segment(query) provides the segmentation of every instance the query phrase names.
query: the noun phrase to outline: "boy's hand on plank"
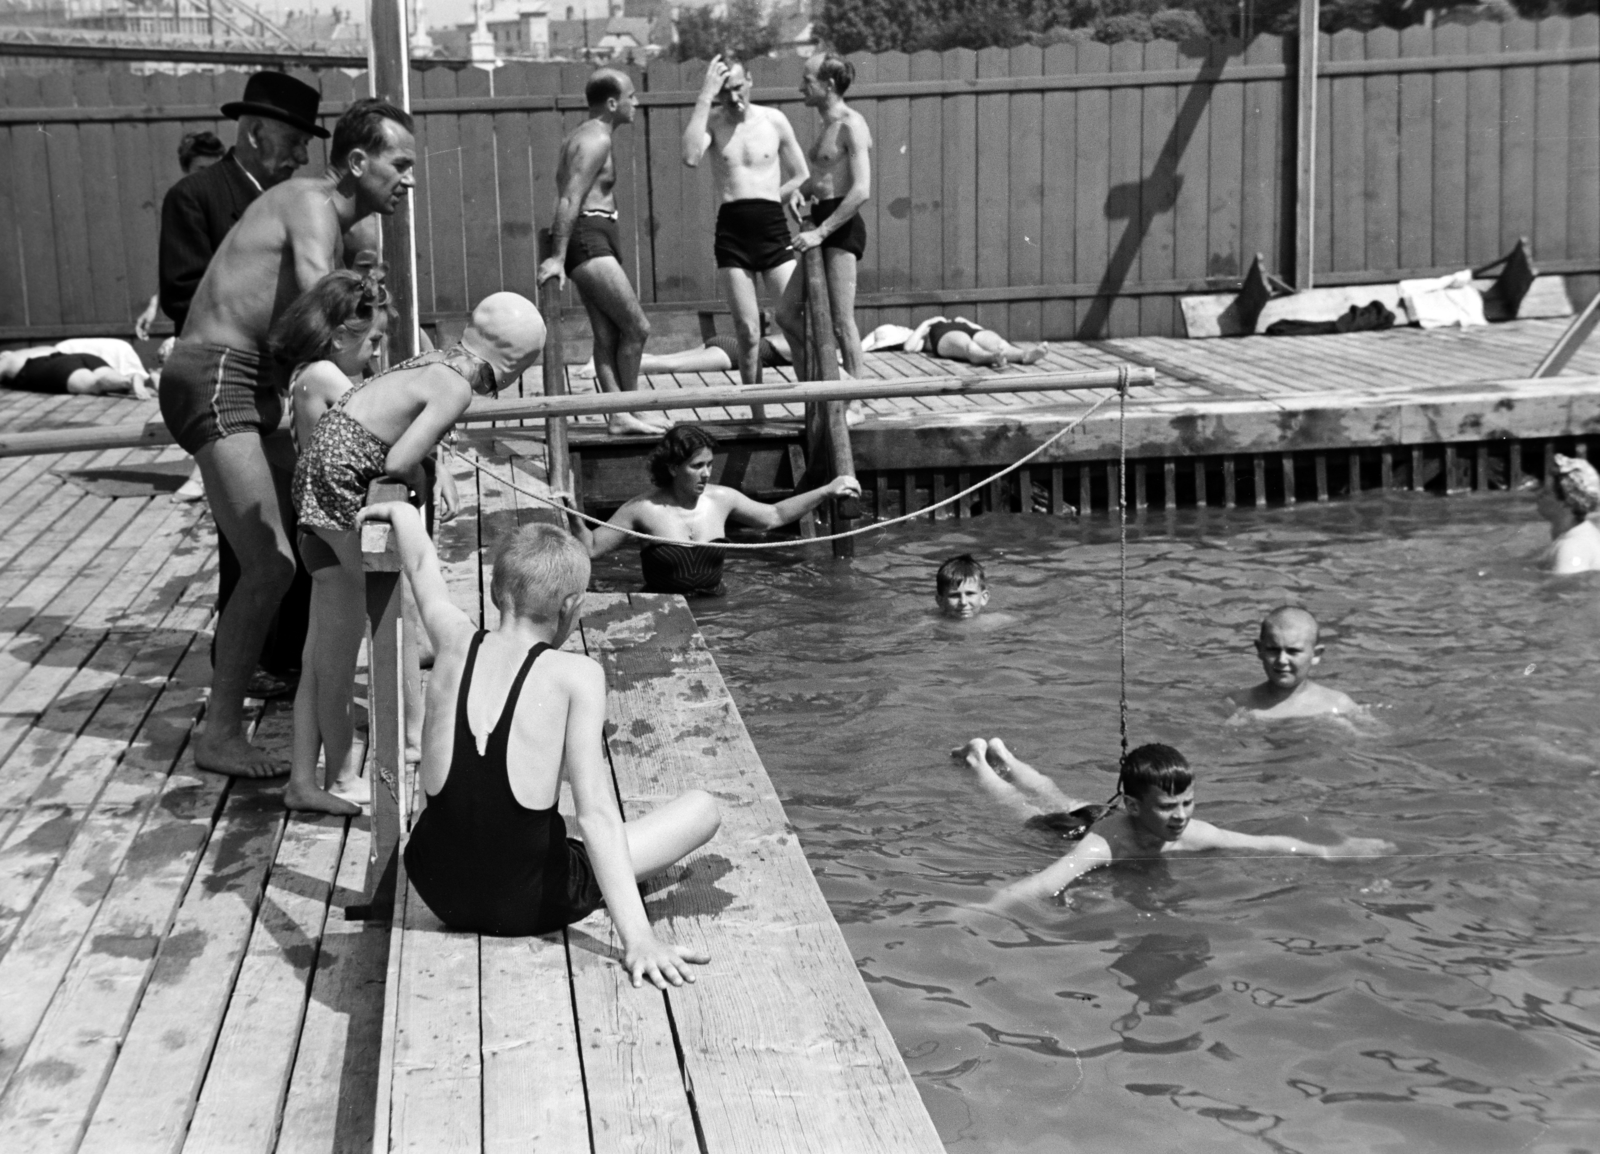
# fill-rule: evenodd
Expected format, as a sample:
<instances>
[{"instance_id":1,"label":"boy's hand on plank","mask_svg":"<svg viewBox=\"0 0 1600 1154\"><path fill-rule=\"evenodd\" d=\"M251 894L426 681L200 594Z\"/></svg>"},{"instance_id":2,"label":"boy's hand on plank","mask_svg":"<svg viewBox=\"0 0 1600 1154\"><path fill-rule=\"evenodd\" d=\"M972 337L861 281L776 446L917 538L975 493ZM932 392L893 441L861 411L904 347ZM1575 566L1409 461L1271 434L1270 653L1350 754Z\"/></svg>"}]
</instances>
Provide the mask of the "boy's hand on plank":
<instances>
[{"instance_id":1,"label":"boy's hand on plank","mask_svg":"<svg viewBox=\"0 0 1600 1154\"><path fill-rule=\"evenodd\" d=\"M696 981L694 975L683 963L705 964L709 963L709 955L684 946L667 945L658 941L652 937L647 941L625 949L623 964L635 989L641 987L643 977L648 977L653 985L664 990L668 984L678 986Z\"/></svg>"}]
</instances>

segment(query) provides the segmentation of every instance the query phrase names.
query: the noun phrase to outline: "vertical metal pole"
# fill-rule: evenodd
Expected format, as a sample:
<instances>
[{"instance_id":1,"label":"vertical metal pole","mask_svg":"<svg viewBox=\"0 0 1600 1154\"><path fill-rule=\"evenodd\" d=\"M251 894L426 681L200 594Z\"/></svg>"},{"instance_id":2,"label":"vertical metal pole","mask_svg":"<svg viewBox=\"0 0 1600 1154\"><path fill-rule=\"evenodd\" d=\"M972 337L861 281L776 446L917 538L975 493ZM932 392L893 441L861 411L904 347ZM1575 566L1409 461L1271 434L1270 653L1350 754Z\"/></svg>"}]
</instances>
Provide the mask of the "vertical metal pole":
<instances>
[{"instance_id":1,"label":"vertical metal pole","mask_svg":"<svg viewBox=\"0 0 1600 1154\"><path fill-rule=\"evenodd\" d=\"M1296 95L1297 101L1294 276L1296 285L1303 290L1313 287L1314 238L1316 177L1315 167L1316 145L1315 141L1318 37L1318 0L1300 0Z\"/></svg>"},{"instance_id":2,"label":"vertical metal pole","mask_svg":"<svg viewBox=\"0 0 1600 1154\"><path fill-rule=\"evenodd\" d=\"M381 218L383 258L388 267L386 280L399 321L390 329L389 350L391 363L398 363L416 355L419 349L419 303L417 297L413 199L404 196L395 214ZM407 11L405 0L371 0L369 11L369 93L410 112Z\"/></svg>"}]
</instances>

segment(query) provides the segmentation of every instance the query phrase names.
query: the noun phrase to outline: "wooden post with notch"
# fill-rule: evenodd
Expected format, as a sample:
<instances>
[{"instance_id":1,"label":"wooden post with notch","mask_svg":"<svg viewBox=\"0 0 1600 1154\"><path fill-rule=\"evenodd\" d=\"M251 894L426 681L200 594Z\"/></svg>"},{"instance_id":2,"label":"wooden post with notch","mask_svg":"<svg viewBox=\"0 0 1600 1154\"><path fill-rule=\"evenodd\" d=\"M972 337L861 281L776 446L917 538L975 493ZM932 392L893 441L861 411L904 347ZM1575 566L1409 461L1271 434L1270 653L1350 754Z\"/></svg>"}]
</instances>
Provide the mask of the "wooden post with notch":
<instances>
[{"instance_id":1,"label":"wooden post with notch","mask_svg":"<svg viewBox=\"0 0 1600 1154\"><path fill-rule=\"evenodd\" d=\"M563 352L561 310L561 291L558 281L553 277L540 287L540 303L546 328L546 339L542 355L542 374L544 395L548 397L564 395L568 392ZM547 482L553 493L575 497L575 482L572 476L567 434L567 423L564 415L545 418Z\"/></svg>"},{"instance_id":2,"label":"wooden post with notch","mask_svg":"<svg viewBox=\"0 0 1600 1154\"><path fill-rule=\"evenodd\" d=\"M393 911L398 849L405 818L404 747L405 743L403 626L400 560L388 524L369 523L362 525L361 540L369 631L369 754L372 833L364 902L347 910L346 918L387 920ZM407 500L408 491L405 485L383 477L370 485L366 504Z\"/></svg>"},{"instance_id":3,"label":"wooden post with notch","mask_svg":"<svg viewBox=\"0 0 1600 1154\"><path fill-rule=\"evenodd\" d=\"M803 262L806 338L805 372L808 380L833 381L841 379L826 278L820 249L812 248L803 253ZM826 450L826 456L811 455L813 461L824 460L832 466L828 478L855 474L845 404L840 400L807 405L808 442ZM862 514L856 498L843 497L830 502L831 533L848 532ZM833 555L837 558L854 557L854 542L852 538L833 541Z\"/></svg>"}]
</instances>

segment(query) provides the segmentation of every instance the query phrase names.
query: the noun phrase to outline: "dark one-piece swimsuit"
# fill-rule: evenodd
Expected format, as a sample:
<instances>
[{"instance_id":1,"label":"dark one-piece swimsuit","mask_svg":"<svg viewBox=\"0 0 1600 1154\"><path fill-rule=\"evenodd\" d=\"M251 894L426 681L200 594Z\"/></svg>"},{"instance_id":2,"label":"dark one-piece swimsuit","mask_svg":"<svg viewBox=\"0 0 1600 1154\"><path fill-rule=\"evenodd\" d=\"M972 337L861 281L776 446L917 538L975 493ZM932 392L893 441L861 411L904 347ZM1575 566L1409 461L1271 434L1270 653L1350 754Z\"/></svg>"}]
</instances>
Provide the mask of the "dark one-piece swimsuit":
<instances>
[{"instance_id":1,"label":"dark one-piece swimsuit","mask_svg":"<svg viewBox=\"0 0 1600 1154\"><path fill-rule=\"evenodd\" d=\"M535 645L519 669L484 753L480 755L467 716L467 703L476 661L485 632L479 630L471 643L458 690L451 767L443 789L430 796L412 831L403 859L411 882L430 910L450 929L501 936L527 936L550 932L580 920L603 903L583 842L567 838L565 822L555 806L537 811L518 803L510 785L506 759L511 726L523 685L534 663L549 645Z\"/></svg>"},{"instance_id":2,"label":"dark one-piece swimsuit","mask_svg":"<svg viewBox=\"0 0 1600 1154\"><path fill-rule=\"evenodd\" d=\"M646 592L679 594L687 596L720 596L724 594L723 572L726 550L715 545L648 542L641 547L640 558ZM714 539L719 543L726 543L727 538Z\"/></svg>"}]
</instances>

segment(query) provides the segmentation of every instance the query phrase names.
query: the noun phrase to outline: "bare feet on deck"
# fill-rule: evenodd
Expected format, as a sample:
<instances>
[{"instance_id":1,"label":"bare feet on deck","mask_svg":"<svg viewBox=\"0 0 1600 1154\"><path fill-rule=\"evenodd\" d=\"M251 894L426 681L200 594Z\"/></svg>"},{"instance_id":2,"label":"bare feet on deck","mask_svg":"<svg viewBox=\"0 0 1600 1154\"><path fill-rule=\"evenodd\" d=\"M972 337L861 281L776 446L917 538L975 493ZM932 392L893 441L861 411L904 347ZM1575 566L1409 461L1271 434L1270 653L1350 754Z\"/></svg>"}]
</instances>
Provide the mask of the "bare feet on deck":
<instances>
[{"instance_id":1,"label":"bare feet on deck","mask_svg":"<svg viewBox=\"0 0 1600 1154\"><path fill-rule=\"evenodd\" d=\"M285 808L295 811L321 812L341 816L354 816L361 813L361 806L330 791L311 787L304 787L292 782L284 788L283 801Z\"/></svg>"},{"instance_id":2,"label":"bare feet on deck","mask_svg":"<svg viewBox=\"0 0 1600 1154\"><path fill-rule=\"evenodd\" d=\"M1030 365L1036 364L1045 357L1048 351L1048 346L1044 342L1024 347L1024 351L1019 363Z\"/></svg>"},{"instance_id":3,"label":"bare feet on deck","mask_svg":"<svg viewBox=\"0 0 1600 1154\"><path fill-rule=\"evenodd\" d=\"M863 422L868 415L863 403L859 401L852 401L847 404L845 415L847 426L853 427Z\"/></svg>"},{"instance_id":4,"label":"bare feet on deck","mask_svg":"<svg viewBox=\"0 0 1600 1154\"><path fill-rule=\"evenodd\" d=\"M289 765L280 758L254 747L240 735L236 734L229 738L213 738L208 734L203 733L195 737L193 748L195 764L202 769L242 778L265 778L281 776L289 772Z\"/></svg>"},{"instance_id":5,"label":"bare feet on deck","mask_svg":"<svg viewBox=\"0 0 1600 1154\"><path fill-rule=\"evenodd\" d=\"M371 801L371 792L369 780L364 776L356 775L348 779L337 779L331 783L327 793L361 807L369 805ZM288 792L286 789L286 805Z\"/></svg>"},{"instance_id":6,"label":"bare feet on deck","mask_svg":"<svg viewBox=\"0 0 1600 1154\"><path fill-rule=\"evenodd\" d=\"M660 436L665 430L665 426L651 423L631 413L615 413L610 415L607 424L608 434L617 435Z\"/></svg>"}]
</instances>

